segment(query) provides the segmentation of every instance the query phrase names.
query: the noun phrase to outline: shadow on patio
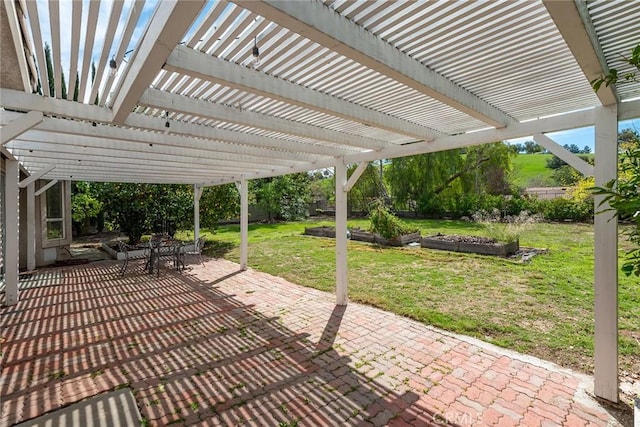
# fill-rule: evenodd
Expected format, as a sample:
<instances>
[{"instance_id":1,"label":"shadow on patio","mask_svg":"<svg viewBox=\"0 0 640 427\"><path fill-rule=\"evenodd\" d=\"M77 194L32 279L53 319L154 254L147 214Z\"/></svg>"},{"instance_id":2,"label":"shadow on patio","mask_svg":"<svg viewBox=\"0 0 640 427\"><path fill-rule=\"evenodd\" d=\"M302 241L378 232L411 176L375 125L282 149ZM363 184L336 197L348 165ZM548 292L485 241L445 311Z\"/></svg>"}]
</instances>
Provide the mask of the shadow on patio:
<instances>
[{"instance_id":1,"label":"shadow on patio","mask_svg":"<svg viewBox=\"0 0 640 427\"><path fill-rule=\"evenodd\" d=\"M289 283L282 279L253 271L237 272L237 265L223 260L212 260L181 274L163 268L160 278L143 273L139 265L120 278L116 264L111 262L44 271L23 279L20 304L0 309L3 345L2 374L2 423L9 425L33 418L106 391L131 387L142 416L152 425L182 424L221 425L414 425L535 425L543 421L560 424L577 420L598 425L612 420L585 393L580 375L547 365L518 359L499 350L463 340L403 318L369 307L351 303L347 308L335 307L333 296Z\"/></svg>"},{"instance_id":2,"label":"shadow on patio","mask_svg":"<svg viewBox=\"0 0 640 427\"><path fill-rule=\"evenodd\" d=\"M237 271L227 272L211 261L208 266L218 272L205 282L193 274L177 274L166 268L159 279L141 272L141 268L120 278L114 263L45 271L23 280L20 305L2 309L4 360L2 373L3 421L11 424L29 419L106 391L126 387L132 388L142 416L154 424L195 423L234 425L250 421L258 425L296 424L323 425L365 424L365 419L380 425L410 409L419 397L411 391L390 388L375 381L376 375L361 374L349 364L351 359L341 355L333 348L344 310L336 307L327 320L319 341L315 342L305 333L297 333L285 327L279 316L268 317L229 293L216 288L216 284L246 275ZM423 408L418 411L432 421L432 413Z\"/></svg>"}]
</instances>

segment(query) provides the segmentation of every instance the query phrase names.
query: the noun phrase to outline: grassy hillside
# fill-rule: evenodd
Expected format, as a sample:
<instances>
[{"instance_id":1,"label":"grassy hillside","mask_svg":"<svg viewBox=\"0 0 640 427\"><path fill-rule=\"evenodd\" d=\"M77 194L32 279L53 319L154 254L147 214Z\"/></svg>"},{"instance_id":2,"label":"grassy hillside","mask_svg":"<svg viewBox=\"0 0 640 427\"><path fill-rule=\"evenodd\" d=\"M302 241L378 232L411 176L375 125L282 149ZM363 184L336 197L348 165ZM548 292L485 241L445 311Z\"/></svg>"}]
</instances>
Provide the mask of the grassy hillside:
<instances>
[{"instance_id":1,"label":"grassy hillside","mask_svg":"<svg viewBox=\"0 0 640 427\"><path fill-rule=\"evenodd\" d=\"M547 159L551 158L553 154L518 154L513 160L513 171L511 174L511 182L516 185L522 187L553 186L552 173L551 169L546 168Z\"/></svg>"}]
</instances>

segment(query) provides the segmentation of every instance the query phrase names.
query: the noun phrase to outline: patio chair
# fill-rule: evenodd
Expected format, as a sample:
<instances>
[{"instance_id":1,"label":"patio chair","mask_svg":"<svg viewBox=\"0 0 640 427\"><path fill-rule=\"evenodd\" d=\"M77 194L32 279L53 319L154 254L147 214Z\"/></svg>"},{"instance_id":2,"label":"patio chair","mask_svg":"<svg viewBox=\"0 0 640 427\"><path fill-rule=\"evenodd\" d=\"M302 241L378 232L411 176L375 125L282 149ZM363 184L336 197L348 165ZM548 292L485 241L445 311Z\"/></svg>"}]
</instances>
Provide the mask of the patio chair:
<instances>
[{"instance_id":1,"label":"patio chair","mask_svg":"<svg viewBox=\"0 0 640 427\"><path fill-rule=\"evenodd\" d=\"M119 274L121 277L125 273L128 266L129 260L128 245L122 241L118 241L118 248L119 252L123 253L124 257L121 264Z\"/></svg>"},{"instance_id":2,"label":"patio chair","mask_svg":"<svg viewBox=\"0 0 640 427\"><path fill-rule=\"evenodd\" d=\"M193 251L185 251L182 255L183 257L190 256L194 256L198 258L199 262L199 263L203 265L202 252L202 251L204 247L205 241L203 237L201 237L196 240ZM182 262L184 267L184 257Z\"/></svg>"}]
</instances>

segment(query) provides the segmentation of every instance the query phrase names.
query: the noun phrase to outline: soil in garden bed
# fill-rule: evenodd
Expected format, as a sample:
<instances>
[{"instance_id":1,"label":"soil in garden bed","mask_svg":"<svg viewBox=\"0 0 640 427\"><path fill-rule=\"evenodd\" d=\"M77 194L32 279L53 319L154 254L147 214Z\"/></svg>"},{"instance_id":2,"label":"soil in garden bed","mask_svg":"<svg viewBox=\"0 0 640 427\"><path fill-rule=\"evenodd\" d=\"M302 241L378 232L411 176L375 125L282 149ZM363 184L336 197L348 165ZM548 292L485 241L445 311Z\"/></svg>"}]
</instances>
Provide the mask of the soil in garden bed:
<instances>
[{"instance_id":1,"label":"soil in garden bed","mask_svg":"<svg viewBox=\"0 0 640 427\"><path fill-rule=\"evenodd\" d=\"M498 244L495 240L490 238L478 236L446 235L440 234L436 234L438 235L424 236L429 239L438 240L446 242L452 242L473 244L477 244L494 245Z\"/></svg>"}]
</instances>

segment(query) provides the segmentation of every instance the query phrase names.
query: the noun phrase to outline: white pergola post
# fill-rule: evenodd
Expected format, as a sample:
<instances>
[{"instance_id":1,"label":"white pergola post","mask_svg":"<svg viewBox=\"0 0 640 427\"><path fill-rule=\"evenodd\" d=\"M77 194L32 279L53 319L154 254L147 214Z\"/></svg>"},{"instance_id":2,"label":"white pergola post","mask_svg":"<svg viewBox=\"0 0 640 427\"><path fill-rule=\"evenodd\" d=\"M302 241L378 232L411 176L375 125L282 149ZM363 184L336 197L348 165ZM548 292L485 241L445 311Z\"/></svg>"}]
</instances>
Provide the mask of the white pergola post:
<instances>
[{"instance_id":1,"label":"white pergola post","mask_svg":"<svg viewBox=\"0 0 640 427\"><path fill-rule=\"evenodd\" d=\"M239 185L241 207L240 212L240 269L244 271L247 269L248 255L248 183L245 177L243 176Z\"/></svg>"},{"instance_id":2,"label":"white pergola post","mask_svg":"<svg viewBox=\"0 0 640 427\"><path fill-rule=\"evenodd\" d=\"M196 244L200 236L200 206L199 204L203 189L200 185L194 185L194 244Z\"/></svg>"},{"instance_id":3,"label":"white pergola post","mask_svg":"<svg viewBox=\"0 0 640 427\"><path fill-rule=\"evenodd\" d=\"M5 306L17 304L19 297L18 289L19 255L19 189L18 185L19 179L19 162L15 160L6 159L5 190L6 199L5 208L5 225L6 229L5 256Z\"/></svg>"},{"instance_id":4,"label":"white pergola post","mask_svg":"<svg viewBox=\"0 0 640 427\"><path fill-rule=\"evenodd\" d=\"M603 196L595 196L594 200L596 213L594 221L595 233L594 241L595 247L595 344L594 391L595 395L613 402L618 402L618 289L617 218L611 211L605 212L609 205L601 203ZM617 106L613 105L596 109L595 126L595 186L602 186L617 177Z\"/></svg>"},{"instance_id":5,"label":"white pergola post","mask_svg":"<svg viewBox=\"0 0 640 427\"><path fill-rule=\"evenodd\" d=\"M336 246L336 305L347 305L348 300L347 259L347 192L346 188L347 180L347 166L344 161L344 157L340 157L336 159L334 175L335 177L335 197L336 201L335 214Z\"/></svg>"},{"instance_id":6,"label":"white pergola post","mask_svg":"<svg viewBox=\"0 0 640 427\"><path fill-rule=\"evenodd\" d=\"M35 253L36 249L35 244L35 228L37 215L35 211L35 183L32 182L26 186L27 195L26 206L27 229L26 227L27 249L27 270L30 271L35 270L36 266L36 260Z\"/></svg>"}]
</instances>

